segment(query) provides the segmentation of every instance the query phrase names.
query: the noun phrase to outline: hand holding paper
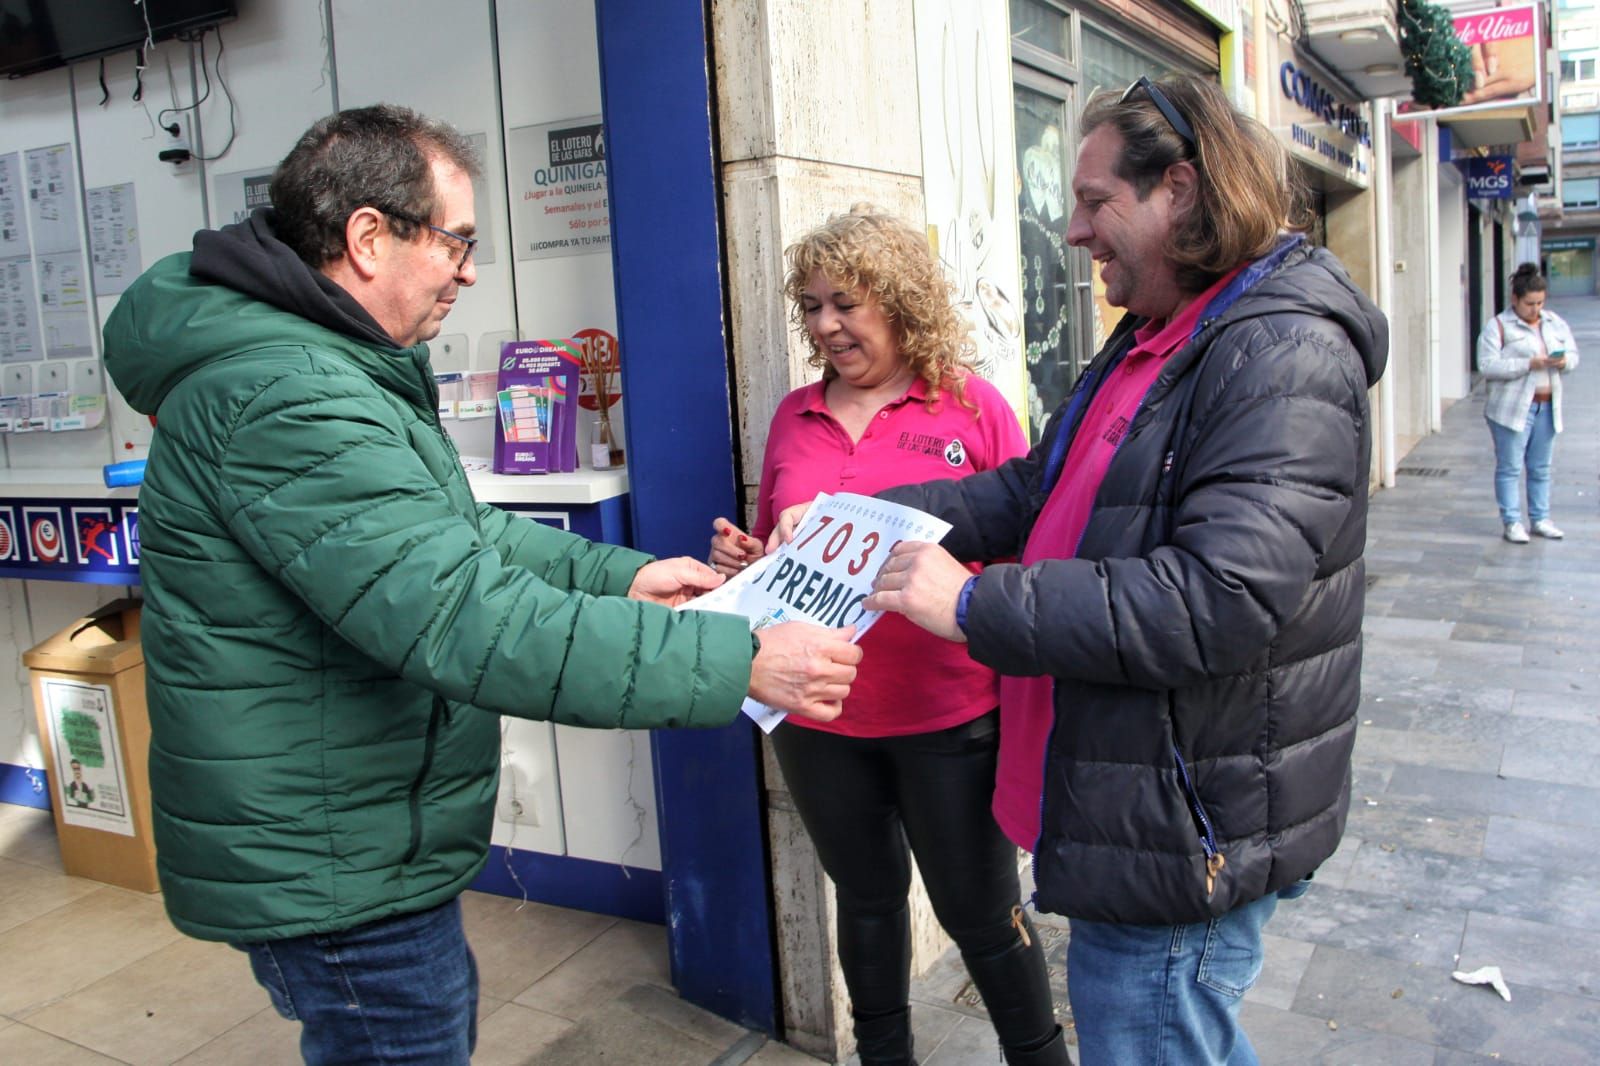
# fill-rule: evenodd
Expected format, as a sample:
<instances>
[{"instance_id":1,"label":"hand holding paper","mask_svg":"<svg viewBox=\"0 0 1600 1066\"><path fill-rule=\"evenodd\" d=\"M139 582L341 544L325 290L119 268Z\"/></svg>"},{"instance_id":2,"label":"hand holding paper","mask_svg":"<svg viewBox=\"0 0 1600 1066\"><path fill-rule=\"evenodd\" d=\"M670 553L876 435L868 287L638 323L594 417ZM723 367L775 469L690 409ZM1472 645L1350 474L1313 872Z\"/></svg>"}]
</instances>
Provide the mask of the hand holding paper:
<instances>
[{"instance_id":1,"label":"hand holding paper","mask_svg":"<svg viewBox=\"0 0 1600 1066\"><path fill-rule=\"evenodd\" d=\"M709 559L710 565L720 573L732 577L762 557L765 553L762 544L724 518L720 517L714 520Z\"/></svg>"},{"instance_id":2,"label":"hand holding paper","mask_svg":"<svg viewBox=\"0 0 1600 1066\"><path fill-rule=\"evenodd\" d=\"M782 709L822 722L839 717L863 651L853 643L855 626L832 629L794 621L760 629L761 647L753 662L749 692L752 698L767 706Z\"/></svg>"},{"instance_id":3,"label":"hand holding paper","mask_svg":"<svg viewBox=\"0 0 1600 1066\"><path fill-rule=\"evenodd\" d=\"M896 611L927 631L948 640L965 643L967 638L956 623L956 604L962 587L974 574L937 544L925 541L902 541L894 547L873 583L873 592L863 604L871 611Z\"/></svg>"},{"instance_id":4,"label":"hand holding paper","mask_svg":"<svg viewBox=\"0 0 1600 1066\"><path fill-rule=\"evenodd\" d=\"M805 620L825 629L845 631L858 640L882 613L865 606L875 574L897 542L940 539L949 529L949 524L917 510L854 494L821 495L811 504L803 522L780 548L770 549L709 594L684 606L691 609L721 611L746 616L763 635L783 623ZM784 717L760 696L755 681L743 709L768 732ZM783 514L791 520L803 511L792 507ZM733 540L719 528L718 538ZM737 553L723 553L732 560Z\"/></svg>"},{"instance_id":5,"label":"hand holding paper","mask_svg":"<svg viewBox=\"0 0 1600 1066\"><path fill-rule=\"evenodd\" d=\"M722 584L725 578L705 564L688 557L676 557L654 561L645 565L636 573L628 591L628 598L655 603L670 607L677 607Z\"/></svg>"},{"instance_id":6,"label":"hand holding paper","mask_svg":"<svg viewBox=\"0 0 1600 1066\"><path fill-rule=\"evenodd\" d=\"M791 542L810 509L818 500L806 503L796 504L783 510L779 515L772 532L769 536L765 549L769 553ZM827 495L823 494L817 500L828 499Z\"/></svg>"}]
</instances>

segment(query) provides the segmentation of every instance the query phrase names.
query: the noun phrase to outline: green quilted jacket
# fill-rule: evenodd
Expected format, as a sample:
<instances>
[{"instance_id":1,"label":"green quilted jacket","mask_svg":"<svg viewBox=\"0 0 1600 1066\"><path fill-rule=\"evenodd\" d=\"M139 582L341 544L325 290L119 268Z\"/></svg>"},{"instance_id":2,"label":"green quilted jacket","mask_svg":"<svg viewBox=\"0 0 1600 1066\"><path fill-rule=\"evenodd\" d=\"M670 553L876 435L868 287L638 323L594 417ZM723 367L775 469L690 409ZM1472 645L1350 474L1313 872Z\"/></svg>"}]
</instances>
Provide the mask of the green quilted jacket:
<instances>
[{"instance_id":1,"label":"green quilted jacket","mask_svg":"<svg viewBox=\"0 0 1600 1066\"><path fill-rule=\"evenodd\" d=\"M426 346L394 349L345 293L286 258L259 220L196 239L222 277L250 277L251 294L192 274L189 253L163 259L126 292L105 326L107 370L134 408L160 418L139 500L154 824L160 879L174 924L196 937L245 943L334 930L447 902L471 881L486 859L499 766L499 713L601 728L725 725L736 715L749 680L752 641L738 617L671 610L621 598L647 555L585 540L474 501L455 451L439 426Z\"/></svg>"}]
</instances>

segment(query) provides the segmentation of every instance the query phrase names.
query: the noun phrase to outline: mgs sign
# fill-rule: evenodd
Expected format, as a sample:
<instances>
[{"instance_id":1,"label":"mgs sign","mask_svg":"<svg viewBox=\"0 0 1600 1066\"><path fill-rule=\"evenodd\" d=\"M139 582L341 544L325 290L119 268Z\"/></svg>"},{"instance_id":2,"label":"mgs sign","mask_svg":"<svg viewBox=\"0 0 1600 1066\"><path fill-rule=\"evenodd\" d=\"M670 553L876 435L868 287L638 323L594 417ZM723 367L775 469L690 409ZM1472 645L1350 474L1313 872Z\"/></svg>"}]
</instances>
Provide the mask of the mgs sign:
<instances>
[{"instance_id":1,"label":"mgs sign","mask_svg":"<svg viewBox=\"0 0 1600 1066\"><path fill-rule=\"evenodd\" d=\"M1512 157L1507 155L1468 159L1466 169L1466 178L1469 197L1483 199L1511 199L1513 195L1513 172Z\"/></svg>"}]
</instances>

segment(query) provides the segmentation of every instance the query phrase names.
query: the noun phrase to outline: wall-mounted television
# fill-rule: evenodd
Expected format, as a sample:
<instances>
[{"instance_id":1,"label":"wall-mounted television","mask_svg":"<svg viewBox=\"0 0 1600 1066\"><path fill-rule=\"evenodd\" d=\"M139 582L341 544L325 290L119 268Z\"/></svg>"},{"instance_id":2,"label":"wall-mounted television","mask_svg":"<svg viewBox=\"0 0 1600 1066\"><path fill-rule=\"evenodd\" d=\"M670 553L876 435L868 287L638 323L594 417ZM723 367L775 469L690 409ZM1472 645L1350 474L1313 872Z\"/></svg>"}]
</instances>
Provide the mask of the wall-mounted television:
<instances>
[{"instance_id":1,"label":"wall-mounted television","mask_svg":"<svg viewBox=\"0 0 1600 1066\"><path fill-rule=\"evenodd\" d=\"M15 78L107 54L139 47L149 38L159 42L237 17L237 0L144 0L140 5L131 0L0 0L0 76Z\"/></svg>"}]
</instances>

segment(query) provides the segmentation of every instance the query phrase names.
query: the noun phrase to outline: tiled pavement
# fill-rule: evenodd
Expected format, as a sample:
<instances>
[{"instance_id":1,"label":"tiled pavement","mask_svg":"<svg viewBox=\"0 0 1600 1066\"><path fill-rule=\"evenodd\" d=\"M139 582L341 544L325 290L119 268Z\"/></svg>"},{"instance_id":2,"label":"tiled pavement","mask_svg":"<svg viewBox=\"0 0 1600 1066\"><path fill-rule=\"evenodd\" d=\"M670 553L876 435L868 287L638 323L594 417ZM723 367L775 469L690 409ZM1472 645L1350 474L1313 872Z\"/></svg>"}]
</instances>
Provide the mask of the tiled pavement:
<instances>
[{"instance_id":1,"label":"tiled pavement","mask_svg":"<svg viewBox=\"0 0 1600 1066\"><path fill-rule=\"evenodd\" d=\"M1590 361L1568 378L1565 431L1557 448L1554 516L1569 538L1515 547L1500 540L1491 487L1492 453L1478 395L1446 413L1443 430L1406 457L1398 486L1374 497L1371 520L1366 662L1352 813L1346 840L1304 899L1282 906L1270 927L1267 968L1244 1008L1247 1026L1266 1064L1589 1064L1600 1059L1600 625L1600 300L1556 300ZM47 814L0 804L0 1064L296 1063L295 1026L275 1017L236 951L183 938L166 922L157 899L64 876ZM465 914L484 980L478 1065L806 1066L817 1061L682 1004L671 992L661 928L470 893ZM999 1062L992 1035L953 952L915 984L915 1017L924 1066L974 1066ZM1513 1001L1450 980L1452 969L1501 966ZM1064 927L1040 918L1063 1006Z\"/></svg>"}]
</instances>

